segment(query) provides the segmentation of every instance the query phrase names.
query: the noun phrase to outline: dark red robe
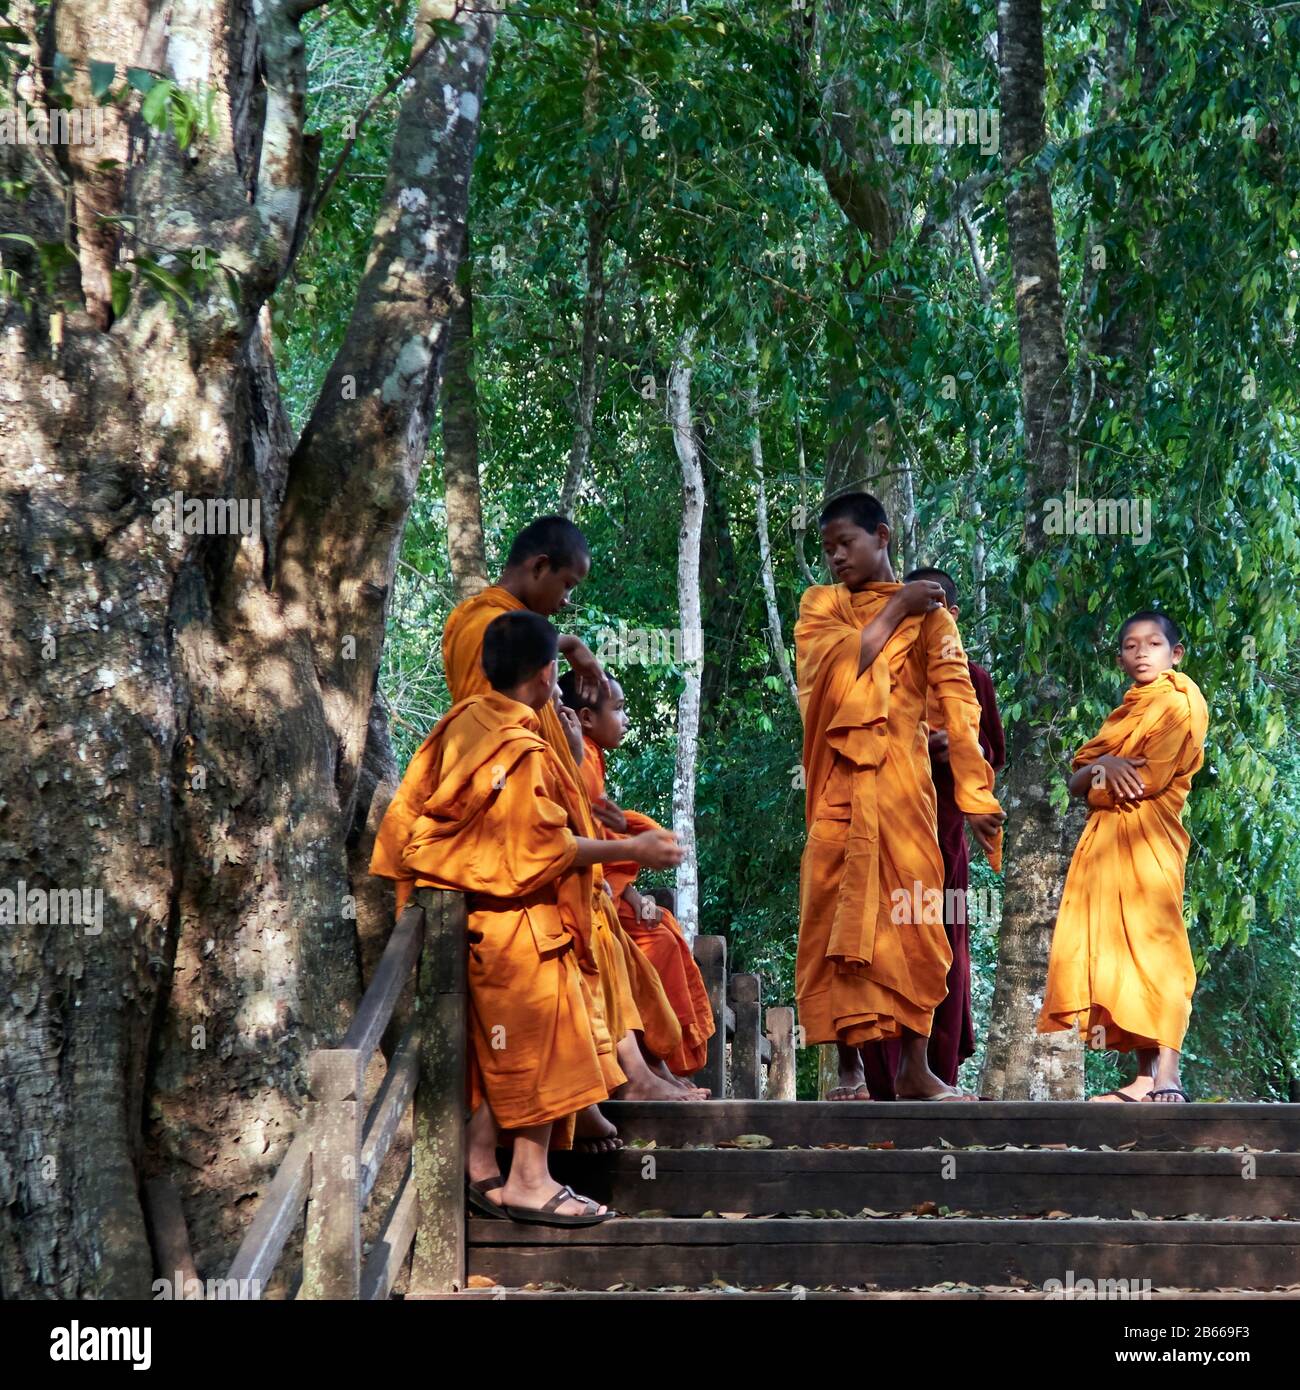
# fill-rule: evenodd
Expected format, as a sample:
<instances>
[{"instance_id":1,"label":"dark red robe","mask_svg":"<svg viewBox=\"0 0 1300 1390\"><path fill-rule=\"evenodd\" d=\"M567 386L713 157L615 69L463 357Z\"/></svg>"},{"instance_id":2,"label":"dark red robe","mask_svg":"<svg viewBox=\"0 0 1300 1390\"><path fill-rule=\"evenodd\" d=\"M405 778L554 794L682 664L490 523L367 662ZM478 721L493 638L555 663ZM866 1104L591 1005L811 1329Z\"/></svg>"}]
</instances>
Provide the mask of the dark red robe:
<instances>
[{"instance_id":1,"label":"dark red robe","mask_svg":"<svg viewBox=\"0 0 1300 1390\"><path fill-rule=\"evenodd\" d=\"M959 1065L975 1051L971 1000L969 922L951 920L952 916L966 914L945 912L945 924L954 955L947 979L948 996L936 1009L927 1052L930 1068L942 1081L955 1086ZM969 852L965 830L965 817L955 804L952 773L948 762L932 760L931 771L937 794L937 829L944 865L945 906L950 903L949 890L962 890L962 896L954 901L964 904L969 882ZM970 677L981 707L979 738L982 752L996 773L1005 765L1005 740L991 677L985 669L969 659ZM872 1100L895 1100L894 1079L900 1056L900 1039L862 1045L865 1074Z\"/></svg>"}]
</instances>

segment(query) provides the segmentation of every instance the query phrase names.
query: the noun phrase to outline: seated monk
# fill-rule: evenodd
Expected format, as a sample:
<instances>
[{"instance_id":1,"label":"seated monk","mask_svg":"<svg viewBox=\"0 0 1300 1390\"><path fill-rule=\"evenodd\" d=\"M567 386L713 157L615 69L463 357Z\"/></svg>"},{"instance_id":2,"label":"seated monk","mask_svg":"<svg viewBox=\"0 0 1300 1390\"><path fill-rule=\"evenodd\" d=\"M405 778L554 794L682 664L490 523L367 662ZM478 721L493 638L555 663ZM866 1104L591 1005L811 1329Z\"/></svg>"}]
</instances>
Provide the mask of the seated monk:
<instances>
[{"instance_id":1,"label":"seated monk","mask_svg":"<svg viewBox=\"0 0 1300 1390\"><path fill-rule=\"evenodd\" d=\"M861 1045L893 1037L901 1040L894 1092L899 1100L975 1100L933 1074L926 1055L935 1009L945 996L952 952L944 926L942 859L925 721L927 702L942 710L957 807L998 868L1003 813L992 792L993 776L978 743L980 712L961 642L938 582L896 583L888 555L890 531L884 509L873 496L854 492L834 498L819 515L823 548L837 583L805 590L795 631L798 691L803 722L808 836L801 864L796 996L805 1041L837 1043L840 1079L830 1099L868 1100Z\"/></svg>"},{"instance_id":2,"label":"seated monk","mask_svg":"<svg viewBox=\"0 0 1300 1390\"><path fill-rule=\"evenodd\" d=\"M601 1058L612 1093L622 1100L704 1100L703 1090L686 1090L650 1070L642 1046L658 1057L669 1055L681 1045L681 1028L656 971L623 927L598 864L594 871L595 898L592 948L599 979L593 1003L605 1022L601 1034L610 1040ZM537 518L514 538L500 581L458 605L449 616L443 634L444 669L452 700L458 701L489 689L480 658L486 625L505 612L531 611L548 618L568 608L572 591L590 573L590 552L580 528L563 516ZM578 818L584 834L594 838L599 832L577 770L583 750L576 717L567 731L557 705L539 711L540 732L579 788ZM586 691L594 695L603 686L604 674L593 653L576 636L559 634L558 645ZM577 1122L575 1148L598 1152L622 1146L615 1128L594 1105Z\"/></svg>"},{"instance_id":3,"label":"seated monk","mask_svg":"<svg viewBox=\"0 0 1300 1390\"><path fill-rule=\"evenodd\" d=\"M681 851L671 833L653 829L620 844L584 835L573 814L578 788L540 732L540 712L550 706L555 692L557 641L552 625L532 613L510 613L489 624L484 635L483 662L491 690L454 704L416 753L379 829L370 870L396 880L399 911L414 888L423 886L464 892L468 907L469 1119L467 1134L467 1197L477 1210L521 1221L570 1226L594 1224L610 1215L606 1208L558 1183L550 1175L547 1155L554 1125L609 1096L594 1034L590 984L596 973L591 951L592 866L614 857L660 868L680 863ZM500 1174L495 1153L500 1142L513 1151L508 1177Z\"/></svg>"},{"instance_id":4,"label":"seated monk","mask_svg":"<svg viewBox=\"0 0 1300 1390\"><path fill-rule=\"evenodd\" d=\"M1069 867L1053 936L1045 996L1038 1025L1040 1033L1078 1028L1090 1046L1137 1053L1137 1076L1131 1083L1092 1100L1184 1103L1188 1099L1180 1080L1180 1053L1190 1016L1196 974L1183 915L1184 876L1190 839L1181 819L1193 776L1203 763L1209 711L1196 683L1175 668L1184 654L1180 631L1166 614L1149 610L1132 615L1120 628L1118 663L1133 683L1094 737L1076 752L1069 787L1072 796L1085 797L1090 811Z\"/></svg>"},{"instance_id":5,"label":"seated monk","mask_svg":"<svg viewBox=\"0 0 1300 1390\"><path fill-rule=\"evenodd\" d=\"M707 991L690 946L672 912L658 905L653 897L640 893L635 884L637 863L605 864L604 873L617 902L618 914L625 928L657 970L682 1028L682 1045L664 1059L652 1062L669 1080L693 1075L704 1066L715 1027ZM576 712L581 723L585 752L579 768L594 815L605 837L613 839L661 827L647 815L620 808L606 797L605 754L623 743L628 727L624 694L619 682L607 674L609 692L590 700L582 694L577 673L570 670L559 682L564 705Z\"/></svg>"}]
</instances>

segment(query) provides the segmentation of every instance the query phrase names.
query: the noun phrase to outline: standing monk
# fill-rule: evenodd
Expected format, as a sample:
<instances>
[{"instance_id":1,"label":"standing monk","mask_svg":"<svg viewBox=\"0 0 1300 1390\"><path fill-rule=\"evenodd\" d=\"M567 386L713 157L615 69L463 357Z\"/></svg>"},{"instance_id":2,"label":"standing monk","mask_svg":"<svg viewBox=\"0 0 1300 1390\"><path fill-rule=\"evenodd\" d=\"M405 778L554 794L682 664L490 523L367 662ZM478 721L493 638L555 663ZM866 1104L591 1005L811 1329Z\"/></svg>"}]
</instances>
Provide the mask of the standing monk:
<instances>
[{"instance_id":1,"label":"standing monk","mask_svg":"<svg viewBox=\"0 0 1300 1390\"><path fill-rule=\"evenodd\" d=\"M837 1043L840 1079L832 1099L869 1099L860 1048L866 1042L900 1038L897 1098L936 1101L971 1099L934 1074L926 1058L935 1007L944 999L952 954L944 927L942 859L925 721L927 701L943 713L957 804L996 868L1000 861L1002 811L992 792L993 774L977 743L980 712L957 630L936 582L897 583L888 556L890 532L882 505L866 493L849 493L830 501L819 516L823 548L837 583L805 590L795 631L799 699L803 719L808 837L801 865L796 994L805 1041Z\"/></svg>"},{"instance_id":2,"label":"standing monk","mask_svg":"<svg viewBox=\"0 0 1300 1390\"><path fill-rule=\"evenodd\" d=\"M971 993L968 905L969 854L965 833L966 817L957 805L942 709L927 709L929 754L938 807L938 835L944 866L945 926L952 952L945 1000L936 1008L927 1053L930 1069L947 1084L955 1085L961 1063L975 1053ZM1005 741L991 676L984 668L968 658L968 672L981 709L978 734L981 751L995 773L1005 765ZM873 1100L895 1100L894 1077L900 1059L901 1041L894 1039L862 1046L866 1080ZM960 611L954 579L939 568L919 568L904 576L904 583L929 579L943 588L945 605L956 623Z\"/></svg>"},{"instance_id":3,"label":"standing monk","mask_svg":"<svg viewBox=\"0 0 1300 1390\"><path fill-rule=\"evenodd\" d=\"M599 1032L613 1040L609 1052L602 1054L610 1089L621 1099L650 1100L704 1099L703 1091L685 1090L653 1073L643 1057L637 1033L654 1056L665 1057L681 1044L681 1028L653 967L624 932L598 867L594 875L595 893L592 948L601 981L593 1002L604 1018ZM567 609L573 589L589 575L591 554L580 528L563 516L544 516L532 522L515 537L499 581L458 605L447 618L442 643L445 676L453 702L489 689L481 660L484 633L490 621L506 612L531 611L548 618ZM599 833L577 771L582 752L581 730L574 715L567 727L556 704L539 711L540 731L578 787L583 834L594 838ZM582 689L592 694L607 687L603 671L589 648L572 634L558 634L558 649L578 675ZM619 1145L614 1126L593 1107L578 1122L576 1146L598 1151Z\"/></svg>"},{"instance_id":4,"label":"standing monk","mask_svg":"<svg viewBox=\"0 0 1300 1390\"><path fill-rule=\"evenodd\" d=\"M621 846L583 836L573 814L578 789L540 733L539 716L554 696L557 650L555 629L538 615L514 612L494 620L485 633L483 660L491 690L455 704L415 754L379 829L370 870L396 880L399 910L418 885L454 890L467 894L469 1033L467 1175L469 1201L486 1214L545 1224L586 1225L606 1218L606 1208L554 1182L546 1155L553 1126L609 1095L593 1031L587 975L595 974L590 952L593 865L616 854L660 867L680 862L681 850L668 832L652 831ZM503 1139L514 1152L507 1179L497 1171L496 1146Z\"/></svg>"},{"instance_id":5,"label":"standing monk","mask_svg":"<svg viewBox=\"0 0 1300 1390\"><path fill-rule=\"evenodd\" d=\"M1184 1103L1179 1064L1195 983L1195 970L1183 915L1184 876L1190 839L1181 819L1193 776L1202 765L1208 722L1207 704L1194 681L1174 668L1184 654L1180 631L1168 615L1147 609L1130 617L1120 629L1118 663L1133 683L1097 735L1075 753L1070 795L1086 798L1090 812L1068 870L1053 938L1039 1032L1079 1029L1090 1046L1137 1053L1138 1075L1130 1084L1093 1100Z\"/></svg>"}]
</instances>

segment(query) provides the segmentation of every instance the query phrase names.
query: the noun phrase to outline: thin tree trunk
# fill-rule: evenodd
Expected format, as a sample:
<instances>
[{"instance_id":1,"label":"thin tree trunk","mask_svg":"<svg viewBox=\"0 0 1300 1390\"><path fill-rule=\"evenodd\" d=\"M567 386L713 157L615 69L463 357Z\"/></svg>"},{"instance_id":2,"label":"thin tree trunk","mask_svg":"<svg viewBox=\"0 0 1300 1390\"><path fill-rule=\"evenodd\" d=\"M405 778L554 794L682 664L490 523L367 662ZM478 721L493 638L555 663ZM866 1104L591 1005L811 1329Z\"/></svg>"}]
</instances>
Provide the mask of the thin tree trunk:
<instances>
[{"instance_id":1,"label":"thin tree trunk","mask_svg":"<svg viewBox=\"0 0 1300 1390\"><path fill-rule=\"evenodd\" d=\"M667 407L675 448L682 471L683 509L679 533L678 598L684 660L684 688L678 704L677 745L673 791L674 829L685 853L677 872L677 915L688 941L699 931L699 903L695 824L696 767L701 703L702 627L700 584L700 550L704 505L704 480L691 409L692 354L695 330L686 330L681 337L668 377Z\"/></svg>"},{"instance_id":2,"label":"thin tree trunk","mask_svg":"<svg viewBox=\"0 0 1300 1390\"><path fill-rule=\"evenodd\" d=\"M459 601L479 593L488 583L480 488L476 386L474 377L472 265L468 227L462 241L461 263L452 297L440 395L448 556L455 598Z\"/></svg>"},{"instance_id":3,"label":"thin tree trunk","mask_svg":"<svg viewBox=\"0 0 1300 1390\"><path fill-rule=\"evenodd\" d=\"M575 430L560 502L560 511L571 518L590 460L597 389L597 365L605 293L604 256L607 230L614 190L605 188L604 161L593 137L599 110L601 63L600 31L590 30L590 53L584 89L584 129L587 135L588 179L586 278L584 298ZM594 15L598 8L598 0L583 0L583 8ZM616 188L618 178L617 168L613 179Z\"/></svg>"},{"instance_id":4,"label":"thin tree trunk","mask_svg":"<svg viewBox=\"0 0 1300 1390\"><path fill-rule=\"evenodd\" d=\"M1008 177L1006 212L1018 324L1026 458L1026 497L1018 569L1022 575L1046 549L1041 517L1044 499L1062 494L1069 475L1069 382L1054 219L1047 175L1030 167L1045 141L1044 99L1045 81L1041 0L999 0L998 19L1003 161ZM1048 792L1063 773L1047 759L1041 726L1066 693L1049 673L1023 695L1026 712L1012 724L1003 802L1008 815L1006 897L999 939L998 968L981 1093L992 1098L1076 1098L1082 1091L1082 1051L1072 1033L1036 1033L1056 910L1065 873L1071 820L1053 811ZM1021 608L1028 627L1029 608Z\"/></svg>"},{"instance_id":5,"label":"thin tree trunk","mask_svg":"<svg viewBox=\"0 0 1300 1390\"><path fill-rule=\"evenodd\" d=\"M770 541L761 434L759 426L758 386L756 372L747 393L747 412L749 417L751 460L755 476L756 496L756 522L759 544L760 569L768 622L768 629L774 656L782 679L797 709L798 692L785 646L776 590ZM755 334L752 327L747 330L746 343L751 363L756 359L757 351Z\"/></svg>"}]
</instances>

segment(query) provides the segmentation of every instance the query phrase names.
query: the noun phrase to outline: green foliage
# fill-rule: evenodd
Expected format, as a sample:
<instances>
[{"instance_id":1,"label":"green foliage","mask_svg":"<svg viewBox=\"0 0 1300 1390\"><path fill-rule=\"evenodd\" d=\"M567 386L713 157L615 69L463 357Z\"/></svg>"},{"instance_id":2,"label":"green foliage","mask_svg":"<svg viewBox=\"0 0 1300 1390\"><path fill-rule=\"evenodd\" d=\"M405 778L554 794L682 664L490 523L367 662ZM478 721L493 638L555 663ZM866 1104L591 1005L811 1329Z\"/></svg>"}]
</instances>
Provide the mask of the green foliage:
<instances>
[{"instance_id":1,"label":"green foliage","mask_svg":"<svg viewBox=\"0 0 1300 1390\"><path fill-rule=\"evenodd\" d=\"M1138 61L1135 6L1058 5L1047 28L1049 143L1034 162L1052 176L1067 323L1077 495L1150 504L1150 536L1061 534L1036 558L1023 548L1026 488L1016 323L1004 207L1012 179L977 145L892 144L889 119L896 107L997 108L993 9L973 2L823 12L820 62L788 0L679 6L615 2L592 17L541 3L512 8L501 20L472 190L471 222L478 420L490 569L522 523L557 504L573 438L589 227L605 217L604 292L593 451L577 510L596 562L565 623L592 642L603 627L675 628L680 476L663 408L668 366L683 328L697 329L693 404L706 462L705 711L697 778L703 929L727 934L733 962L766 975L769 1002L791 1001L802 812L799 717L775 672L759 580L747 392L756 386L778 599L787 647L804 577L796 519L820 500L825 453L855 406L888 423L913 472L921 559L957 574L967 646L994 674L1006 719L1061 770L1123 693L1111 650L1120 620L1139 607L1165 606L1186 631L1185 663L1212 711L1207 760L1189 803L1188 919L1203 974L1188 1042L1188 1078L1200 1093L1280 1096L1295 1073L1300 811L1293 793L1296 673L1290 654L1300 630L1296 310L1300 297L1300 209L1294 173L1300 11L1199 1L1154 13L1150 61ZM345 329L381 191L398 99L389 98L357 129L340 178L273 316L287 398L300 424ZM451 601L437 436L406 535L382 676L406 756L446 705L438 638ZM311 30L312 112L326 170L348 150L348 123L409 60L410 27L358 3ZM633 729L610 774L625 801L668 820L680 675L669 666L623 669ZM880 191L898 219L890 245L874 245L847 221L826 180L854 174ZM996 923L973 929L977 1031L987 1019L996 955ZM864 172L829 130L830 113L857 104L873 164ZM1122 12L1130 20L1127 59L1110 113L1102 74L1107 34ZM1113 1057L1087 1059L1102 1089L1121 1077ZM801 1058L801 1088L815 1085L813 1049ZM975 887L995 882L977 859Z\"/></svg>"}]
</instances>

